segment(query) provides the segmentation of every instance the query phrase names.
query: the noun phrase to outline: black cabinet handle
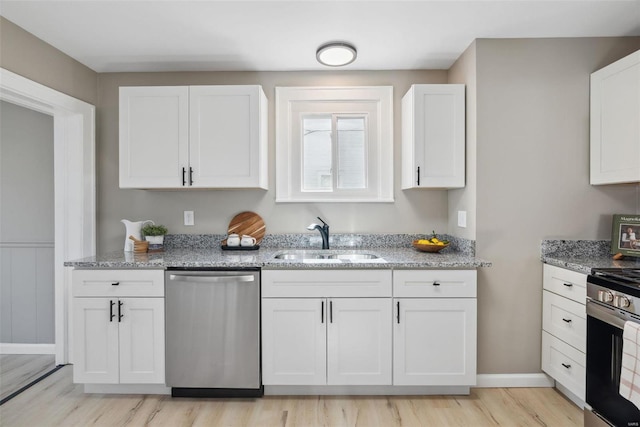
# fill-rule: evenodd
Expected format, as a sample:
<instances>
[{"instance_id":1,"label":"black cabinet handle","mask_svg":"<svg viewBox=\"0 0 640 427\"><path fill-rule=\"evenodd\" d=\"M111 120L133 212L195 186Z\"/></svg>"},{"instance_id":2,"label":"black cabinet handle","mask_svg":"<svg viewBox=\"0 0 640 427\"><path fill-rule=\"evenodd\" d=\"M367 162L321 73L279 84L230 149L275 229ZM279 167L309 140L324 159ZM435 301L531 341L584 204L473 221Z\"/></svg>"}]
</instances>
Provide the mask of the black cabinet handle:
<instances>
[{"instance_id":1,"label":"black cabinet handle","mask_svg":"<svg viewBox=\"0 0 640 427\"><path fill-rule=\"evenodd\" d=\"M115 304L113 300L110 300L110 320L108 321L112 322L115 315L113 312L113 307Z\"/></svg>"},{"instance_id":2,"label":"black cabinet handle","mask_svg":"<svg viewBox=\"0 0 640 427\"><path fill-rule=\"evenodd\" d=\"M397 316L396 314L397 318L397 322L399 325L400 321L400 303L401 302L397 301Z\"/></svg>"},{"instance_id":3,"label":"black cabinet handle","mask_svg":"<svg viewBox=\"0 0 640 427\"><path fill-rule=\"evenodd\" d=\"M418 165L417 170L417 186L420 186L420 168Z\"/></svg>"},{"instance_id":4,"label":"black cabinet handle","mask_svg":"<svg viewBox=\"0 0 640 427\"><path fill-rule=\"evenodd\" d=\"M573 284L569 283L564 283L562 284L566 287L570 287L569 288L573 286Z\"/></svg>"},{"instance_id":5,"label":"black cabinet handle","mask_svg":"<svg viewBox=\"0 0 640 427\"><path fill-rule=\"evenodd\" d=\"M193 179L193 168L191 167L189 167L189 185L192 186L194 182Z\"/></svg>"},{"instance_id":6,"label":"black cabinet handle","mask_svg":"<svg viewBox=\"0 0 640 427\"><path fill-rule=\"evenodd\" d=\"M333 323L332 306L332 301L330 301L329 304L329 317L330 323Z\"/></svg>"},{"instance_id":7,"label":"black cabinet handle","mask_svg":"<svg viewBox=\"0 0 640 427\"><path fill-rule=\"evenodd\" d=\"M185 186L186 184L186 169L184 166L182 169L182 185Z\"/></svg>"},{"instance_id":8,"label":"black cabinet handle","mask_svg":"<svg viewBox=\"0 0 640 427\"><path fill-rule=\"evenodd\" d=\"M321 323L324 323L324 301L325 300L321 301Z\"/></svg>"},{"instance_id":9,"label":"black cabinet handle","mask_svg":"<svg viewBox=\"0 0 640 427\"><path fill-rule=\"evenodd\" d=\"M572 368L571 367L571 365L563 363L562 362L562 366L568 369Z\"/></svg>"},{"instance_id":10,"label":"black cabinet handle","mask_svg":"<svg viewBox=\"0 0 640 427\"><path fill-rule=\"evenodd\" d=\"M123 304L123 302L122 301L118 301L118 322L121 322L121 319L124 317L122 313L121 312L121 308Z\"/></svg>"},{"instance_id":11,"label":"black cabinet handle","mask_svg":"<svg viewBox=\"0 0 640 427\"><path fill-rule=\"evenodd\" d=\"M433 286L441 286L439 285L441 284L436 281L434 281L433 284Z\"/></svg>"},{"instance_id":12,"label":"black cabinet handle","mask_svg":"<svg viewBox=\"0 0 640 427\"><path fill-rule=\"evenodd\" d=\"M118 286L119 284L119 282L114 282L110 285L114 286Z\"/></svg>"},{"instance_id":13,"label":"black cabinet handle","mask_svg":"<svg viewBox=\"0 0 640 427\"><path fill-rule=\"evenodd\" d=\"M562 320L567 323L571 323L572 321L572 319L563 318Z\"/></svg>"}]
</instances>

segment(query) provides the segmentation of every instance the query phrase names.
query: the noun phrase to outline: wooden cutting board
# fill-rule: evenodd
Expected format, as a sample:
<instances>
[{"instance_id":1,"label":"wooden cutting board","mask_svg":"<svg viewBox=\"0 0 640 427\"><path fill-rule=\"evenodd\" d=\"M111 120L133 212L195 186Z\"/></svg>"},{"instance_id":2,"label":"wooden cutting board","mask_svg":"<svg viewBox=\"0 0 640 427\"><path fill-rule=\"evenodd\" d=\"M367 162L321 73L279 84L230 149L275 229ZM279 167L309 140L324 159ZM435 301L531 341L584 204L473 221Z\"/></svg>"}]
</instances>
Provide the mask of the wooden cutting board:
<instances>
[{"instance_id":1,"label":"wooden cutting board","mask_svg":"<svg viewBox=\"0 0 640 427\"><path fill-rule=\"evenodd\" d=\"M259 245L263 238L266 232L266 227L262 218L254 212L246 211L247 212L242 212L233 217L228 227L228 234L249 235L256 239L256 245Z\"/></svg>"}]
</instances>

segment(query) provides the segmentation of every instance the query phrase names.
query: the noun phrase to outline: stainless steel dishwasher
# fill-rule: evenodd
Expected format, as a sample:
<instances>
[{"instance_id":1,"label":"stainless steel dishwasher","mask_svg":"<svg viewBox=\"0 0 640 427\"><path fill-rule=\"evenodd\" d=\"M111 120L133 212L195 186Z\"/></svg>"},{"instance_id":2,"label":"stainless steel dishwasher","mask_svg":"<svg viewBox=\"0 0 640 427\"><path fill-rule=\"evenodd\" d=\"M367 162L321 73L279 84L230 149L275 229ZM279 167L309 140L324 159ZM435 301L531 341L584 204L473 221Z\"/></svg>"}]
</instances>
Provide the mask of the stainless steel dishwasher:
<instances>
[{"instance_id":1,"label":"stainless steel dishwasher","mask_svg":"<svg viewBox=\"0 0 640 427\"><path fill-rule=\"evenodd\" d=\"M257 397L263 394L260 365L260 273L258 269L230 270L170 269L165 272L166 385L172 388L172 397Z\"/></svg>"}]
</instances>

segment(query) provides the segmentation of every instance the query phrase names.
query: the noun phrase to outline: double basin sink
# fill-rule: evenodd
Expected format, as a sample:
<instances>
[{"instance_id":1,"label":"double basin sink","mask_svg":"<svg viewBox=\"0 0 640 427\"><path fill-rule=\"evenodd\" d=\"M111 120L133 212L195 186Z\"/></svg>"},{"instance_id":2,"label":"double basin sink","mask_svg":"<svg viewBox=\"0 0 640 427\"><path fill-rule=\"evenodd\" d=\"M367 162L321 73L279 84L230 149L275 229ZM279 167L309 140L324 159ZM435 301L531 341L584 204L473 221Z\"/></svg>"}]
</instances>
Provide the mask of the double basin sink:
<instances>
[{"instance_id":1,"label":"double basin sink","mask_svg":"<svg viewBox=\"0 0 640 427\"><path fill-rule=\"evenodd\" d=\"M333 251L325 250L321 251L315 250L291 250L279 253L274 256L275 259L284 260L304 262L340 262L344 261L353 262L361 262L374 261L385 262L383 259L376 255L371 253L355 251Z\"/></svg>"}]
</instances>

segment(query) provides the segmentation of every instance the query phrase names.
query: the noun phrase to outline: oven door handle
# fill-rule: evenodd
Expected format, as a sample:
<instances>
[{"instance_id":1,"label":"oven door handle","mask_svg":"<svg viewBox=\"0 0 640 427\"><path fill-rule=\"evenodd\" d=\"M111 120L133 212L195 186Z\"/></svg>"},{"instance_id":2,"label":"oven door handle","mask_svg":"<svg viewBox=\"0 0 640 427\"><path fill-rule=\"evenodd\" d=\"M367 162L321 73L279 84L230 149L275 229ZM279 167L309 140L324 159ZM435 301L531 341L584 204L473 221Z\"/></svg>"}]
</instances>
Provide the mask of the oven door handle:
<instances>
[{"instance_id":1,"label":"oven door handle","mask_svg":"<svg viewBox=\"0 0 640 427\"><path fill-rule=\"evenodd\" d=\"M586 306L586 311L587 315L595 318L603 322L622 330L626 321L625 317L621 317L617 313L610 309L605 308L594 302L588 300Z\"/></svg>"}]
</instances>

